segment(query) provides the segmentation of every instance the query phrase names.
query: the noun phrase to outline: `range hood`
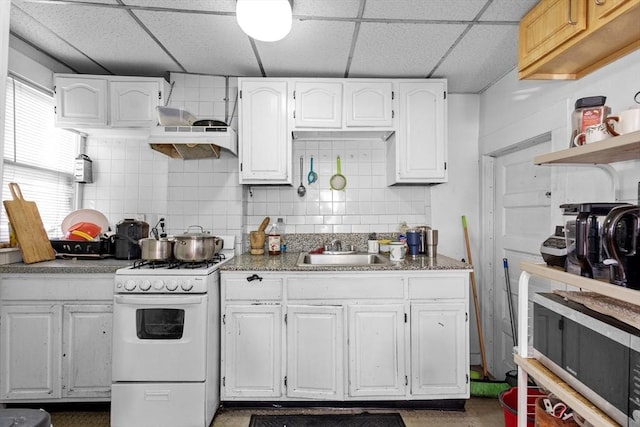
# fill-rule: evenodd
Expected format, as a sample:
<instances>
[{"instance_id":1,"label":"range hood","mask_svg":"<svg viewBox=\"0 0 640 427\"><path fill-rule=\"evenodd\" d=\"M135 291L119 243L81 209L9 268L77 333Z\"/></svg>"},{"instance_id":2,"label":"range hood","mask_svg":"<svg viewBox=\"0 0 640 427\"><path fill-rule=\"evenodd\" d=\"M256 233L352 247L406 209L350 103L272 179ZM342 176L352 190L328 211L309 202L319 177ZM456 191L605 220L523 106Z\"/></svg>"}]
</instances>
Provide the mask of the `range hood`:
<instances>
[{"instance_id":1,"label":"range hood","mask_svg":"<svg viewBox=\"0 0 640 427\"><path fill-rule=\"evenodd\" d=\"M392 129L373 130L358 128L360 129L324 129L302 130L292 130L292 136L293 140L306 141L346 140L378 140L387 141L396 131Z\"/></svg>"},{"instance_id":2,"label":"range hood","mask_svg":"<svg viewBox=\"0 0 640 427\"><path fill-rule=\"evenodd\" d=\"M155 126L151 131L149 138L149 143L151 148L173 158L185 159L219 158L222 148L237 156L237 134L235 130L228 126Z\"/></svg>"}]
</instances>

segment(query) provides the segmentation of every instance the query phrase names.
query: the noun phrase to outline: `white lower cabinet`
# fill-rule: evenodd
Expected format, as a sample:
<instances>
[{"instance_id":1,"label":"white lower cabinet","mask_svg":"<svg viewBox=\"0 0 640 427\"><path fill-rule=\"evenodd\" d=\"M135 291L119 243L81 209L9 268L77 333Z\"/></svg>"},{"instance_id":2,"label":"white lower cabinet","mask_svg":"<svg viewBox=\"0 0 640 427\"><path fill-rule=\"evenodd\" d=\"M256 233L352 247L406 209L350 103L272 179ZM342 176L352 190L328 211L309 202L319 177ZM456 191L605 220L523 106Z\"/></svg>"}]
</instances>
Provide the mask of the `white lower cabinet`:
<instances>
[{"instance_id":1,"label":"white lower cabinet","mask_svg":"<svg viewBox=\"0 0 640 427\"><path fill-rule=\"evenodd\" d=\"M287 305L287 396L293 398L309 398L331 400L342 400L344 395L343 385L344 373L344 311L342 306Z\"/></svg>"},{"instance_id":2,"label":"white lower cabinet","mask_svg":"<svg viewBox=\"0 0 640 427\"><path fill-rule=\"evenodd\" d=\"M281 346L282 317L280 305L256 304L258 305L227 305L224 311L223 324L223 358L226 362L226 367L224 371L222 388L226 397L245 397L278 398L282 395Z\"/></svg>"},{"instance_id":3,"label":"white lower cabinet","mask_svg":"<svg viewBox=\"0 0 640 427\"><path fill-rule=\"evenodd\" d=\"M417 303L411 305L411 340L412 344L411 353L411 373L412 395L419 396L452 396L465 393L468 387L468 379L469 366L468 362L467 329L468 322L467 309L464 303Z\"/></svg>"},{"instance_id":4,"label":"white lower cabinet","mask_svg":"<svg viewBox=\"0 0 640 427\"><path fill-rule=\"evenodd\" d=\"M367 400L464 399L469 397L468 292L468 271L425 272L418 276L414 273L381 272L377 274L345 272L311 272L304 274L292 272L242 272L222 271L222 306L223 320L222 365L222 400Z\"/></svg>"},{"instance_id":5,"label":"white lower cabinet","mask_svg":"<svg viewBox=\"0 0 640 427\"><path fill-rule=\"evenodd\" d=\"M106 401L110 400L111 380L111 356L113 275L53 275L22 274L11 277L0 277L0 402L57 401L64 402L79 401Z\"/></svg>"},{"instance_id":6,"label":"white lower cabinet","mask_svg":"<svg viewBox=\"0 0 640 427\"><path fill-rule=\"evenodd\" d=\"M377 397L405 396L406 390L407 378L405 374L405 308L403 304L357 305L353 304L348 306L349 316L349 395L353 397Z\"/></svg>"}]
</instances>

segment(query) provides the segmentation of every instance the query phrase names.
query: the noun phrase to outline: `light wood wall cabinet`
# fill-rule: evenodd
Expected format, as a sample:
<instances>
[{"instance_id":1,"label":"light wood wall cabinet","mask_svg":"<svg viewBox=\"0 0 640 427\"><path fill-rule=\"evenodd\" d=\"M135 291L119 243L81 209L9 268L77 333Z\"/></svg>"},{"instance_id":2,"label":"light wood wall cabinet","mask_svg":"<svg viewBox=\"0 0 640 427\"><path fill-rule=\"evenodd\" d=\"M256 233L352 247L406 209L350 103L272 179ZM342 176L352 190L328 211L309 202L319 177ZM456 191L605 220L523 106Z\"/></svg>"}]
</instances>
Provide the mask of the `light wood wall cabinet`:
<instances>
[{"instance_id":1,"label":"light wood wall cabinet","mask_svg":"<svg viewBox=\"0 0 640 427\"><path fill-rule=\"evenodd\" d=\"M38 401L61 402L109 401L111 385L111 360L113 275L69 276L54 277L34 274L3 276L0 285L0 402L23 402Z\"/></svg>"},{"instance_id":2,"label":"light wood wall cabinet","mask_svg":"<svg viewBox=\"0 0 640 427\"><path fill-rule=\"evenodd\" d=\"M518 55L519 79L578 79L635 50L640 47L640 0L542 0L522 18L519 28Z\"/></svg>"},{"instance_id":3,"label":"light wood wall cabinet","mask_svg":"<svg viewBox=\"0 0 640 427\"><path fill-rule=\"evenodd\" d=\"M55 123L56 127L86 129L117 128L147 128L157 124L157 118L156 107L165 104L165 98L168 93L168 83L160 78L84 75L76 74L54 74L55 108Z\"/></svg>"},{"instance_id":4,"label":"light wood wall cabinet","mask_svg":"<svg viewBox=\"0 0 640 427\"><path fill-rule=\"evenodd\" d=\"M221 400L320 400L324 401L422 399L465 399L469 397L468 270L433 272L361 272L245 272L225 271L221 272L222 321Z\"/></svg>"}]
</instances>

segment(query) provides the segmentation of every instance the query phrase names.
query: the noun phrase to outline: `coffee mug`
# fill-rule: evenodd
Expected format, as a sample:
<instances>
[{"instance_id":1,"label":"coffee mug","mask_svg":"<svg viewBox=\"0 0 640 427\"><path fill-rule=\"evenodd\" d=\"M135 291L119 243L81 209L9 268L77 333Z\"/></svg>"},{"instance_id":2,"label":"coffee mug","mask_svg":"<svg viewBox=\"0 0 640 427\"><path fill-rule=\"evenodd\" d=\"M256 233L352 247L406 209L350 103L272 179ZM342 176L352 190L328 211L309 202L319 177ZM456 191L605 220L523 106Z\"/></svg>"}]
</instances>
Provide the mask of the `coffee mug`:
<instances>
[{"instance_id":1,"label":"coffee mug","mask_svg":"<svg viewBox=\"0 0 640 427\"><path fill-rule=\"evenodd\" d=\"M375 254L379 253L380 246L378 241L376 240L368 240L368 253Z\"/></svg>"},{"instance_id":2,"label":"coffee mug","mask_svg":"<svg viewBox=\"0 0 640 427\"><path fill-rule=\"evenodd\" d=\"M579 146L591 143L600 141L608 138L612 136L608 129L608 126L603 123L596 125L588 126L584 132L580 133L574 137L574 145Z\"/></svg>"},{"instance_id":3,"label":"coffee mug","mask_svg":"<svg viewBox=\"0 0 640 427\"><path fill-rule=\"evenodd\" d=\"M390 245L390 260L393 261L400 261L404 260L405 256L406 250L405 244L401 242L391 242Z\"/></svg>"},{"instance_id":4,"label":"coffee mug","mask_svg":"<svg viewBox=\"0 0 640 427\"><path fill-rule=\"evenodd\" d=\"M606 125L608 130L613 136L617 136L637 131L640 131L640 107L632 107L622 112L617 116L608 116L606 119ZM609 121L614 121L618 123L615 126Z\"/></svg>"}]
</instances>

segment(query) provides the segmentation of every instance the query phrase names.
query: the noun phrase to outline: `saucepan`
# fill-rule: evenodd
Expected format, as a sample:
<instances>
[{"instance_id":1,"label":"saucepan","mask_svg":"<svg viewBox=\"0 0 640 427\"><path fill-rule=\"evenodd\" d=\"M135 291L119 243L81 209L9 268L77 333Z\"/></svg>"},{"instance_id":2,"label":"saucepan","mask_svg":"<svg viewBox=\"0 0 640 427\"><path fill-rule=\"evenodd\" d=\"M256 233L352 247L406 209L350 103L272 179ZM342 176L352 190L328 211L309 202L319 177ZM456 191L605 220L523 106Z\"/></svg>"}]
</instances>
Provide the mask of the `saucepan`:
<instances>
[{"instance_id":1,"label":"saucepan","mask_svg":"<svg viewBox=\"0 0 640 427\"><path fill-rule=\"evenodd\" d=\"M173 254L173 246L174 242L166 238L144 238L137 241L141 249L141 257L143 260L156 261L162 261L170 259Z\"/></svg>"}]
</instances>

